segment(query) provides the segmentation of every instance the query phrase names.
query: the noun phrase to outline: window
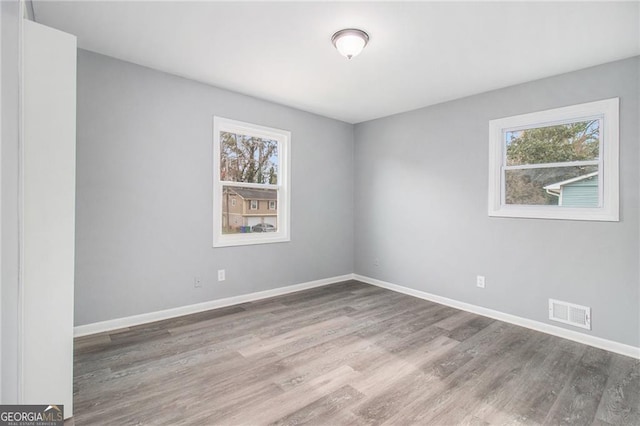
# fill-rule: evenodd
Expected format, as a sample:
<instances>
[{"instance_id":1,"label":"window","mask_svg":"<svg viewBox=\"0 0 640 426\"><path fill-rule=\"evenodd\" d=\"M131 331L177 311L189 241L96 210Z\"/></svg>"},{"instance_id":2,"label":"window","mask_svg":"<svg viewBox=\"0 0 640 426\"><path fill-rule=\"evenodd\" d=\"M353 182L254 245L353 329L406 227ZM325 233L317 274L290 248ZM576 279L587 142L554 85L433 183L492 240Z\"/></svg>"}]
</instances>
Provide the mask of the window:
<instances>
[{"instance_id":1,"label":"window","mask_svg":"<svg viewBox=\"0 0 640 426\"><path fill-rule=\"evenodd\" d=\"M490 121L489 202L489 216L554 219L619 221L618 132L618 98L605 100L499 119Z\"/></svg>"},{"instance_id":2,"label":"window","mask_svg":"<svg viewBox=\"0 0 640 426\"><path fill-rule=\"evenodd\" d=\"M214 116L213 164L214 168L213 179L213 247L220 247L289 241L289 187L290 183L289 168L290 132L241 122ZM240 200L237 208L235 199ZM269 209L265 209L267 200Z\"/></svg>"}]
</instances>

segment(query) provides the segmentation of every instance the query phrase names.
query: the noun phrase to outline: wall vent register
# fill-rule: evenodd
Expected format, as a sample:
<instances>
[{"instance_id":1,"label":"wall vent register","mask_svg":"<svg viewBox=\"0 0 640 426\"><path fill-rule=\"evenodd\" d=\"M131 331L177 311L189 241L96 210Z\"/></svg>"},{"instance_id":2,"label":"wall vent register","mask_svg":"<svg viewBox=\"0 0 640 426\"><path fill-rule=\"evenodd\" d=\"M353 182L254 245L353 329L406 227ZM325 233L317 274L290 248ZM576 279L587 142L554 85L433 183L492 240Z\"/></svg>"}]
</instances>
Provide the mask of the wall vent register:
<instances>
[{"instance_id":1,"label":"wall vent register","mask_svg":"<svg viewBox=\"0 0 640 426\"><path fill-rule=\"evenodd\" d=\"M549 299L549 319L555 321L591 330L591 309L588 307L552 299Z\"/></svg>"}]
</instances>

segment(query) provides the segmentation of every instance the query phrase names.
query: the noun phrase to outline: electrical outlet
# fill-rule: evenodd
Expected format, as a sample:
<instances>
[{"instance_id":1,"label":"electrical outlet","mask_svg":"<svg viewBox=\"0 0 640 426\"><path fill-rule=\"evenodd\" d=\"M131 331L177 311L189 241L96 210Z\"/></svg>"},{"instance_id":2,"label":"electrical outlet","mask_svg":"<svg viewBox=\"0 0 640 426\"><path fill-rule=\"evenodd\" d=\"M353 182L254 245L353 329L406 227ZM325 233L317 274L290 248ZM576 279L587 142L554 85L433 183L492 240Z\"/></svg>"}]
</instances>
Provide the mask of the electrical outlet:
<instances>
[{"instance_id":1,"label":"electrical outlet","mask_svg":"<svg viewBox=\"0 0 640 426\"><path fill-rule=\"evenodd\" d=\"M485 277L483 276L479 276L478 274L476 283L477 287L481 288L485 288Z\"/></svg>"},{"instance_id":2,"label":"electrical outlet","mask_svg":"<svg viewBox=\"0 0 640 426\"><path fill-rule=\"evenodd\" d=\"M220 269L219 271L218 269L218 281L225 281L226 277L225 271L224 269Z\"/></svg>"},{"instance_id":3,"label":"electrical outlet","mask_svg":"<svg viewBox=\"0 0 640 426\"><path fill-rule=\"evenodd\" d=\"M194 278L194 287L197 288L201 288L202 286L202 282L201 277L197 276L195 277Z\"/></svg>"}]
</instances>

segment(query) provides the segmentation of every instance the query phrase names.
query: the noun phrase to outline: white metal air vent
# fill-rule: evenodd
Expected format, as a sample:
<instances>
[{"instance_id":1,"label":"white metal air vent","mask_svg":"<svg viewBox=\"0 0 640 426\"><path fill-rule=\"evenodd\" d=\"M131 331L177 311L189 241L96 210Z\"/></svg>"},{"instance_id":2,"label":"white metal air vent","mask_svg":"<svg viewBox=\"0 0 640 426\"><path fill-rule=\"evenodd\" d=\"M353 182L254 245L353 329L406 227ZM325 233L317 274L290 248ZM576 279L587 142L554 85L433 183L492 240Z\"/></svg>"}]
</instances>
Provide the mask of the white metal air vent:
<instances>
[{"instance_id":1,"label":"white metal air vent","mask_svg":"<svg viewBox=\"0 0 640 426\"><path fill-rule=\"evenodd\" d=\"M549 319L582 328L591 330L591 309L588 307L552 299L549 299Z\"/></svg>"}]
</instances>

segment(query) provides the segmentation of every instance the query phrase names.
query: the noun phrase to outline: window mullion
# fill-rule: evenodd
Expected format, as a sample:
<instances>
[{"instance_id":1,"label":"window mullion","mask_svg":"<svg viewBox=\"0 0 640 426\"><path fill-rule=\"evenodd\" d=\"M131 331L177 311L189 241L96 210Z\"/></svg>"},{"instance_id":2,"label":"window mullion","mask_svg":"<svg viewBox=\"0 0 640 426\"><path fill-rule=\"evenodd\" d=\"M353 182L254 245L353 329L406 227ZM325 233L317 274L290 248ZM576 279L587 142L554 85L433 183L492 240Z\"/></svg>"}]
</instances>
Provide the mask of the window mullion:
<instances>
[{"instance_id":1,"label":"window mullion","mask_svg":"<svg viewBox=\"0 0 640 426\"><path fill-rule=\"evenodd\" d=\"M563 162L553 163L549 163L527 164L519 165L503 166L504 170L517 170L530 169L547 168L570 167L596 165L600 165L600 160L586 160L584 161Z\"/></svg>"},{"instance_id":2,"label":"window mullion","mask_svg":"<svg viewBox=\"0 0 640 426\"><path fill-rule=\"evenodd\" d=\"M280 188L280 186L276 184L269 184L253 183L243 182L223 181L218 182L224 186L240 187L245 188L268 189L276 189L276 190Z\"/></svg>"}]
</instances>

